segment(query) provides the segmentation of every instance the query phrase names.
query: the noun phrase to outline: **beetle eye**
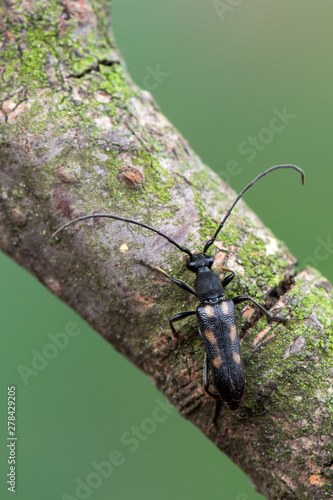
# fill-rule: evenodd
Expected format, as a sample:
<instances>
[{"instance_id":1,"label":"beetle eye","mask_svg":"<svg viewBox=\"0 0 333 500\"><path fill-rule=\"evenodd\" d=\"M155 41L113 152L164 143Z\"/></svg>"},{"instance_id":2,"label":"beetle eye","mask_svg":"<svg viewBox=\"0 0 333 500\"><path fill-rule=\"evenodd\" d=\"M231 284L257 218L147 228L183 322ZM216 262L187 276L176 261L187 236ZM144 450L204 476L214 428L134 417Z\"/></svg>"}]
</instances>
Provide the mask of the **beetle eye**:
<instances>
[{"instance_id":1,"label":"beetle eye","mask_svg":"<svg viewBox=\"0 0 333 500\"><path fill-rule=\"evenodd\" d=\"M195 262L193 260L189 259L186 264L188 270L195 271Z\"/></svg>"}]
</instances>

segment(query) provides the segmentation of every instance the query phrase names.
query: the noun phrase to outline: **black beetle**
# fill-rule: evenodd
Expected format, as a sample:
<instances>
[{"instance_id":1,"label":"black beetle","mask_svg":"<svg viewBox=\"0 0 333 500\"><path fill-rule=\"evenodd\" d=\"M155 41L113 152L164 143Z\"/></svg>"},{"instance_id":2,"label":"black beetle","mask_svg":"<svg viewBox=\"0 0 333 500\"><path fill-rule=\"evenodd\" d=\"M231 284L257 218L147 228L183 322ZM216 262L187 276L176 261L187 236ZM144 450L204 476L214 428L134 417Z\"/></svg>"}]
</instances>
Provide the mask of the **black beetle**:
<instances>
[{"instance_id":1,"label":"black beetle","mask_svg":"<svg viewBox=\"0 0 333 500\"><path fill-rule=\"evenodd\" d=\"M218 401L220 397L232 411L237 410L244 392L245 378L240 347L240 342L237 330L234 305L246 301L250 301L258 307L266 316L269 320L287 322L286 318L271 315L266 309L250 297L241 295L228 300L224 296L224 288L231 282L235 275L233 271L227 268L222 268L223 271L231 272L221 281L211 270L215 258L207 254L207 250L214 242L236 204L241 198L245 192L264 176L277 169L290 168L297 171L302 175L302 185L305 179L304 172L298 167L294 165L277 165L265 171L259 175L241 191L217 228L212 238L205 243L202 253L194 254L186 247L181 246L171 238L152 227L135 220L108 214L96 214L79 217L68 222L58 229L52 236L56 236L60 231L77 222L93 218L104 217L138 225L156 233L166 239L180 250L189 256L186 265L188 270L196 273L195 290L183 281L173 278L160 268L141 262L149 267L162 273L172 282L182 289L196 296L200 302L195 311L182 312L173 316L169 321L173 335L178 336L173 323L192 315L196 315L200 333L206 352L204 375L204 387L206 392ZM211 370L215 387L219 396L209 391L209 370Z\"/></svg>"}]
</instances>

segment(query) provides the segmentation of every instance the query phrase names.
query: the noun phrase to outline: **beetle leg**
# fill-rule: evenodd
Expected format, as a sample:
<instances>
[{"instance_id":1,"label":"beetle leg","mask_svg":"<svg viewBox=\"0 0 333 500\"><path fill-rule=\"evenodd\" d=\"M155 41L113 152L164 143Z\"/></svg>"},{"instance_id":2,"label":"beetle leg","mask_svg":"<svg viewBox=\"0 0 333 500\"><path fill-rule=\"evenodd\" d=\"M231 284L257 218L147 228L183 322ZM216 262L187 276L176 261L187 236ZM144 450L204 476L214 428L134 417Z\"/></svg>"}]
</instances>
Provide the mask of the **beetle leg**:
<instances>
[{"instance_id":1,"label":"beetle leg","mask_svg":"<svg viewBox=\"0 0 333 500\"><path fill-rule=\"evenodd\" d=\"M217 421L221 407L221 401L220 397L216 394L212 393L209 389L209 365L207 356L207 352L205 355L205 360L203 376L203 380L205 392L211 397L215 399L215 404L214 415L212 420L211 427L217 426L216 425Z\"/></svg>"},{"instance_id":2,"label":"beetle leg","mask_svg":"<svg viewBox=\"0 0 333 500\"><path fill-rule=\"evenodd\" d=\"M172 332L176 338L178 337L178 333L175 329L172 323L178 321L179 321L191 315L197 314L196 313L196 311L189 311L185 312L179 313L170 318L169 323Z\"/></svg>"},{"instance_id":3,"label":"beetle leg","mask_svg":"<svg viewBox=\"0 0 333 500\"><path fill-rule=\"evenodd\" d=\"M238 304L244 302L248 300L250 301L258 307L265 315L269 320L274 321L279 321L285 323L291 320L286 318L271 315L266 309L253 299L251 297L245 296L238 296L234 298L231 300L235 303L233 304Z\"/></svg>"},{"instance_id":4,"label":"beetle leg","mask_svg":"<svg viewBox=\"0 0 333 500\"><path fill-rule=\"evenodd\" d=\"M158 267L154 266L151 265L141 260L135 259L138 262L146 266L163 274L172 282L178 286L180 288L196 296L197 295L195 291L189 285L182 281L171 277L165 271Z\"/></svg>"},{"instance_id":5,"label":"beetle leg","mask_svg":"<svg viewBox=\"0 0 333 500\"><path fill-rule=\"evenodd\" d=\"M208 379L209 371L208 365L207 352L205 355L205 359L203 375L203 383L205 391L210 395L209 388L209 377Z\"/></svg>"},{"instance_id":6,"label":"beetle leg","mask_svg":"<svg viewBox=\"0 0 333 500\"><path fill-rule=\"evenodd\" d=\"M225 267L222 267L222 271L227 272L231 272L231 274L226 277L222 280L222 286L225 287L234 279L236 273L233 271Z\"/></svg>"},{"instance_id":7,"label":"beetle leg","mask_svg":"<svg viewBox=\"0 0 333 500\"><path fill-rule=\"evenodd\" d=\"M205 360L203 376L203 380L205 392L210 396L217 400L220 399L218 395L213 393L209 390L209 368L210 368L207 356L207 352L205 355Z\"/></svg>"}]
</instances>

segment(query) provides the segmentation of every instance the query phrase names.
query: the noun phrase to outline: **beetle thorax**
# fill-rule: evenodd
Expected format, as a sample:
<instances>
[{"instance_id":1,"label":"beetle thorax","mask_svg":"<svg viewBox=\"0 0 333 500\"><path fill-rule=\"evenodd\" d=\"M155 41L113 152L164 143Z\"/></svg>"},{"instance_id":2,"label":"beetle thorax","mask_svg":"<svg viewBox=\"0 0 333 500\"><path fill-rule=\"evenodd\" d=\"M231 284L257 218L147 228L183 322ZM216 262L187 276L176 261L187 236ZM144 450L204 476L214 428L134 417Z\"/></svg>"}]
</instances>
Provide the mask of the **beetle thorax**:
<instances>
[{"instance_id":1,"label":"beetle thorax","mask_svg":"<svg viewBox=\"0 0 333 500\"><path fill-rule=\"evenodd\" d=\"M195 288L198 298L199 302L214 302L218 299L224 296L223 288L220 280L208 267L204 266L197 270L197 275L195 283Z\"/></svg>"}]
</instances>

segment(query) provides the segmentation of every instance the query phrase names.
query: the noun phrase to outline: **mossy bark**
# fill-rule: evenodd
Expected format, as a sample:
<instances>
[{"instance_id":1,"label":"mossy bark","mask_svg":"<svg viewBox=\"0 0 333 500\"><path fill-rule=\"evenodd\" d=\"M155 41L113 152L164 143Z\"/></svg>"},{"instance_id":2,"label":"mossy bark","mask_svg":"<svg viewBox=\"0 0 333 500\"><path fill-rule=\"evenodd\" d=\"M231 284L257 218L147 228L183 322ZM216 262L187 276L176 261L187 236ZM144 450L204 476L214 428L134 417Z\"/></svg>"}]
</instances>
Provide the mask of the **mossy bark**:
<instances>
[{"instance_id":1,"label":"mossy bark","mask_svg":"<svg viewBox=\"0 0 333 500\"><path fill-rule=\"evenodd\" d=\"M211 426L214 403L205 393L202 386L203 350L194 321L184 322L178 341L170 337L168 318L175 313L195 308L195 300L137 262L133 257L159 266L181 279L192 281L184 266L184 256L164 240L138 227L102 221L76 226L51 243L49 235L64 222L79 215L103 212L135 218L152 225L194 251L200 251L235 196L232 190L201 162L174 127L163 116L149 94L137 88L130 79L116 49L110 30L110 1L11 0L0 5L1 42L0 175L0 243L2 250L31 272L50 290L69 304L117 349L143 370L178 409L248 473L258 489L270 499L333 498L333 446L332 441L333 389L332 287L317 271L308 268L295 276L295 260L242 201L215 246L215 270L220 276L223 264L237 271L237 276L227 295L249 294L277 314L300 319L286 324L270 324L249 306L239 310L239 329L245 336L242 344L247 381L246 393L239 412L233 415L223 407L216 427Z\"/></svg>"}]
</instances>

